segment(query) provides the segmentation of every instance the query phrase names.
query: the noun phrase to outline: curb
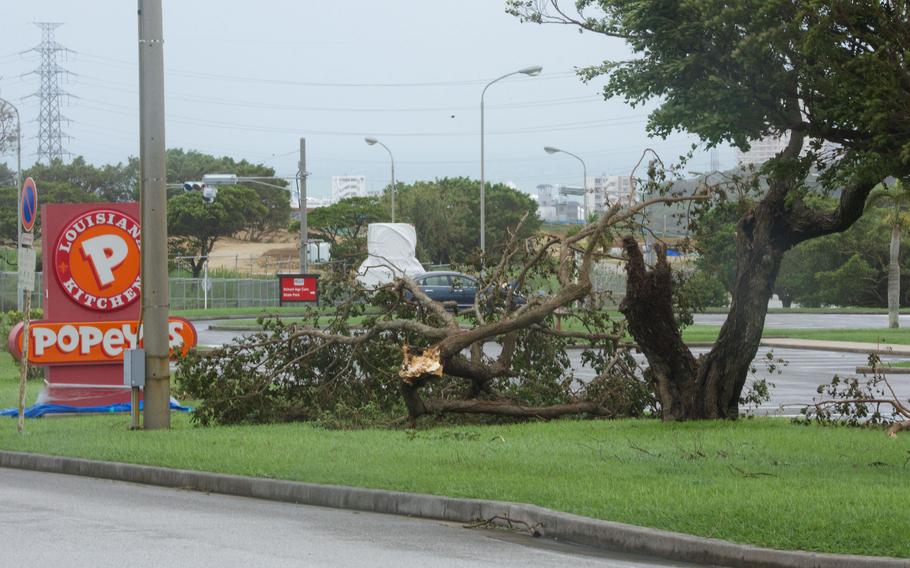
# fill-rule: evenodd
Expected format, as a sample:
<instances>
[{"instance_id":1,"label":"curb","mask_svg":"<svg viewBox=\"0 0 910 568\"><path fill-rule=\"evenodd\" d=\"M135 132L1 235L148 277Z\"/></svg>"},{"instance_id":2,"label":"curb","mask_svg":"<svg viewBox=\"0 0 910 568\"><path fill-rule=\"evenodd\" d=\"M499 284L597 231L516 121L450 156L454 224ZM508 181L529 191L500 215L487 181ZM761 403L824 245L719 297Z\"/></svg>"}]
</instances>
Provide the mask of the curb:
<instances>
[{"instance_id":1,"label":"curb","mask_svg":"<svg viewBox=\"0 0 910 568\"><path fill-rule=\"evenodd\" d=\"M299 504L391 514L464 523L500 516L535 527L544 537L598 548L688 562L748 568L909 568L910 560L906 559L774 550L678 533L589 518L525 504L449 497L249 477L16 452L0 451L0 467L74 475Z\"/></svg>"},{"instance_id":2,"label":"curb","mask_svg":"<svg viewBox=\"0 0 910 568\"><path fill-rule=\"evenodd\" d=\"M768 338L760 340L762 346L787 349L798 349L822 351L885 355L910 356L910 345L882 344L830 341L824 340L806 340L786 338Z\"/></svg>"},{"instance_id":3,"label":"curb","mask_svg":"<svg viewBox=\"0 0 910 568\"><path fill-rule=\"evenodd\" d=\"M910 368L906 367L890 367L884 366L874 367L861 366L856 368L855 371L858 374L872 375L877 373L880 374L910 374Z\"/></svg>"}]
</instances>

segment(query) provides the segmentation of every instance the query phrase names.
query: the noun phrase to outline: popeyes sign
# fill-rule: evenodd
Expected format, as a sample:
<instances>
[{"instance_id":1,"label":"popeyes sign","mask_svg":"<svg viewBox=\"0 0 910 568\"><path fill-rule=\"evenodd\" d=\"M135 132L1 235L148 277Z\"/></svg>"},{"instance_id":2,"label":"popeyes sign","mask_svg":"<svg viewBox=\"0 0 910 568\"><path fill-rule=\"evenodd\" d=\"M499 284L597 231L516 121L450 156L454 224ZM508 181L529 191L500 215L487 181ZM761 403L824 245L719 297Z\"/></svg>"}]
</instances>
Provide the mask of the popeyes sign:
<instances>
[{"instance_id":1,"label":"popeyes sign","mask_svg":"<svg viewBox=\"0 0 910 568\"><path fill-rule=\"evenodd\" d=\"M140 224L127 213L106 209L102 209L83 214L70 221L60 234L54 250L54 266L58 279L67 295L74 302L89 309L101 311L119 310L137 301L139 297L140 279Z\"/></svg>"},{"instance_id":2,"label":"popeyes sign","mask_svg":"<svg viewBox=\"0 0 910 568\"><path fill-rule=\"evenodd\" d=\"M43 365L66 363L78 364L103 362L108 363L122 362L124 350L140 348L143 342L142 329L135 321L112 321L92 323L52 323L39 321L30 324L29 359L30 364ZM190 322L182 318L173 317L168 319L170 355L186 355L197 340L195 329ZM13 330L9 349L17 358L21 357L23 341L21 325Z\"/></svg>"},{"instance_id":3,"label":"popeyes sign","mask_svg":"<svg viewBox=\"0 0 910 568\"><path fill-rule=\"evenodd\" d=\"M48 404L82 407L93 407L130 402L130 390L122 384L124 351L142 346L140 303L141 230L138 203L107 203L103 204L44 204L41 213L44 272L44 320L30 322L28 358L30 363L45 366L45 392L42 398ZM185 354L198 342L192 323L182 318L169 318L169 339L171 356ZM8 348L17 358L22 356L23 326L16 326L8 338Z\"/></svg>"}]
</instances>

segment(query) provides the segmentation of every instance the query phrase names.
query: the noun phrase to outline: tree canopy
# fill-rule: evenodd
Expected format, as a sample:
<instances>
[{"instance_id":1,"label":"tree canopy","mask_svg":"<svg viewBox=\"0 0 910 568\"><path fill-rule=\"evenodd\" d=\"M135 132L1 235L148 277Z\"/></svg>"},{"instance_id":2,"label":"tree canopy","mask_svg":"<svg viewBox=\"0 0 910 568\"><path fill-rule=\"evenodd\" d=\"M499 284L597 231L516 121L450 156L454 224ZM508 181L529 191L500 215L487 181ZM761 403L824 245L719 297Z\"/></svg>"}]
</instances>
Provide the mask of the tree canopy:
<instances>
[{"instance_id":1,"label":"tree canopy","mask_svg":"<svg viewBox=\"0 0 910 568\"><path fill-rule=\"evenodd\" d=\"M479 181L464 177L457 177L415 182L411 184L399 184L397 198L398 220L411 223L415 226L418 239L418 257L435 264L467 263L479 247ZM541 225L537 212L537 203L526 194L503 184L489 184L486 193L486 241L492 244L487 254L495 258L501 253L501 248L509 239L509 231L515 229L523 216L528 213L528 218L522 226L520 238L525 238L537 232ZM386 193L383 198L387 203L390 196Z\"/></svg>"},{"instance_id":2,"label":"tree canopy","mask_svg":"<svg viewBox=\"0 0 910 568\"><path fill-rule=\"evenodd\" d=\"M194 277L198 277L205 261L194 257L207 257L218 239L227 236L231 236L249 225L253 217L266 215L266 207L260 201L256 192L249 188L241 186L227 186L220 189L215 200L208 203L199 192L185 192L168 200L167 218L172 254L193 257L186 259L192 270Z\"/></svg>"}]
</instances>

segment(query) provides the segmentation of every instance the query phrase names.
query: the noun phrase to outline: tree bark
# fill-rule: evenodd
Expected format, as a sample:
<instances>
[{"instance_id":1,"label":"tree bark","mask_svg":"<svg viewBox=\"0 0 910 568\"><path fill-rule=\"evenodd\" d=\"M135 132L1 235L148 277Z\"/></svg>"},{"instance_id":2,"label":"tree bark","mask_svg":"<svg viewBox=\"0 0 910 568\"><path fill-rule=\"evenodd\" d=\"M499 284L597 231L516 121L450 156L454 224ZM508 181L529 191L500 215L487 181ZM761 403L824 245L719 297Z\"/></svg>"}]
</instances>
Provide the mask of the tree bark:
<instances>
[{"instance_id":1,"label":"tree bark","mask_svg":"<svg viewBox=\"0 0 910 568\"><path fill-rule=\"evenodd\" d=\"M888 293L888 312L889 328L899 328L900 287L900 267L899 263L900 249L900 241L901 233L900 226L895 218L895 223L892 227L889 252Z\"/></svg>"}]
</instances>

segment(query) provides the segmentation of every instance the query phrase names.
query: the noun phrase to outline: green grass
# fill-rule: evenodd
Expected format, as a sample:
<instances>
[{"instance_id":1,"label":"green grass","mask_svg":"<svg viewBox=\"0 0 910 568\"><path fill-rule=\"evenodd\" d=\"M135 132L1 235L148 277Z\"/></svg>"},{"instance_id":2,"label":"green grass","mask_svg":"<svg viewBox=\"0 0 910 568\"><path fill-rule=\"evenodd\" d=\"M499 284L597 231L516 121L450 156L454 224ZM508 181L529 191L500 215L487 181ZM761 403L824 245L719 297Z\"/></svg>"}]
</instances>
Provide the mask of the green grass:
<instances>
[{"instance_id":1,"label":"green grass","mask_svg":"<svg viewBox=\"0 0 910 568\"><path fill-rule=\"evenodd\" d=\"M845 307L826 307L812 308L808 307L788 308L768 308L768 314L888 314L888 308L864 307L855 307L847 306ZM706 308L699 313L724 314L728 313L729 308L724 307L713 307ZM900 313L904 315L910 314L910 310L902 309Z\"/></svg>"},{"instance_id":2,"label":"green grass","mask_svg":"<svg viewBox=\"0 0 910 568\"><path fill-rule=\"evenodd\" d=\"M648 420L562 421L509 425L432 428L417 431L385 430L331 431L304 424L193 428L187 416L175 414L171 431L129 432L127 415L28 420L23 436L16 433L14 419L0 420L0 448L12 450L313 482L530 503L587 516L775 548L910 557L906 528L910 525L910 492L906 491L910 435L889 439L880 430L794 426L783 420L759 419L730 422L663 423ZM14 405L15 368L6 354L0 356L0 407Z\"/></svg>"}]
</instances>

